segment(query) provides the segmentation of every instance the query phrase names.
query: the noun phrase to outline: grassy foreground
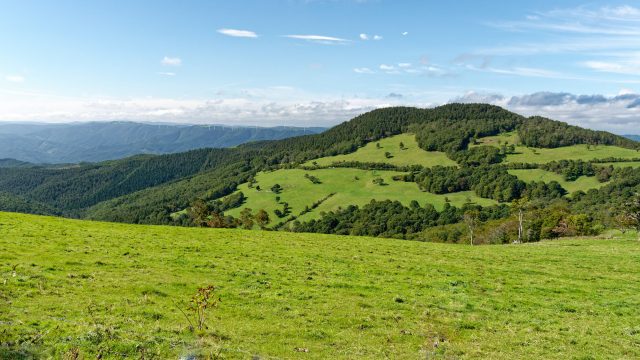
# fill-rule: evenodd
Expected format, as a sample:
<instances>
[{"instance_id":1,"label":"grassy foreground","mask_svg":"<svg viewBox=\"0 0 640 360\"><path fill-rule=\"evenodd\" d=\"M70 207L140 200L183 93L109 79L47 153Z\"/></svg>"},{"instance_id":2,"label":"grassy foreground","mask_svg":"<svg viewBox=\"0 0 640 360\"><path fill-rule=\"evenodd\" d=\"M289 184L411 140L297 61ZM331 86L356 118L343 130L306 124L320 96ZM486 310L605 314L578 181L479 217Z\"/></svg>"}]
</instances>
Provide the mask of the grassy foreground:
<instances>
[{"instance_id":1,"label":"grassy foreground","mask_svg":"<svg viewBox=\"0 0 640 360\"><path fill-rule=\"evenodd\" d=\"M640 246L634 235L613 239L575 239L514 246L469 246L423 243L397 240L234 230L194 229L114 224L0 213L0 358L74 358L78 353L85 358L170 358L215 355L225 358L430 358L559 358L563 359L638 358L640 354ZM180 311L198 286L215 285L223 302L209 312L208 330L192 333Z\"/></svg>"}]
</instances>

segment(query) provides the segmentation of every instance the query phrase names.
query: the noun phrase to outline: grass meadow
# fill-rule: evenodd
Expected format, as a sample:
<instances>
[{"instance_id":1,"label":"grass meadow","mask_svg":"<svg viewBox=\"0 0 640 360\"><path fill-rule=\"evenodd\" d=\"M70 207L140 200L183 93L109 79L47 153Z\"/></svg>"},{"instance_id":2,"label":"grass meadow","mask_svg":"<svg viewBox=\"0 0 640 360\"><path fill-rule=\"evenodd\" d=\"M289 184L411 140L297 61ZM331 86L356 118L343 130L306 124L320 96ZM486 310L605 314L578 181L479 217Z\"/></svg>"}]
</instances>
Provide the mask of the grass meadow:
<instances>
[{"instance_id":1,"label":"grass meadow","mask_svg":"<svg viewBox=\"0 0 640 360\"><path fill-rule=\"evenodd\" d=\"M114 224L5 213L0 213L0 358L190 358L307 358L311 359L396 358L587 359L640 357L640 244L634 233L608 239L574 239L508 246L464 246L373 238L291 233ZM207 329L191 331L185 315L192 317L186 305L198 287L214 284L221 303L206 312Z\"/></svg>"},{"instance_id":2,"label":"grass meadow","mask_svg":"<svg viewBox=\"0 0 640 360\"><path fill-rule=\"evenodd\" d=\"M371 142L354 152L349 154L325 157L310 161L303 165L312 166L314 162L321 166L328 166L336 162L349 161L387 163L400 166L417 165L421 165L427 167L438 165L445 166L457 166L456 162L448 158L444 152L429 152L420 148L416 142L414 134L405 133L385 138L375 142ZM386 151L390 153L392 157L388 158L385 155ZM404 149L401 149L400 143L404 144ZM379 144L379 149L376 144Z\"/></svg>"},{"instance_id":3,"label":"grass meadow","mask_svg":"<svg viewBox=\"0 0 640 360\"><path fill-rule=\"evenodd\" d=\"M408 206L412 200L416 200L422 205L428 203L433 204L436 209L442 210L447 200L453 205L460 206L467 202L472 202L485 206L496 204L493 200L478 197L474 192L469 191L440 195L421 191L416 183L399 181L394 181L392 177L403 173L392 171L364 170L348 168L317 169L316 170L286 169L260 173L256 177L257 183L250 189L247 184L242 184L238 188L248 199L240 208L230 209L227 214L237 217L242 209L249 208L255 211L263 209L269 213L272 224L281 221L274 214L274 210L283 208L282 203L287 202L291 208L291 214L297 215L304 210L306 206L311 207L313 203L334 194L312 211L297 219L302 221L320 217L320 212L333 210L350 205L365 205L373 199L378 200L397 200ZM279 194L274 193L269 188L278 183L283 189ZM306 173L319 179L321 183L315 184L305 176ZM384 185L373 184L376 178L384 179ZM280 201L275 201L278 196Z\"/></svg>"}]
</instances>

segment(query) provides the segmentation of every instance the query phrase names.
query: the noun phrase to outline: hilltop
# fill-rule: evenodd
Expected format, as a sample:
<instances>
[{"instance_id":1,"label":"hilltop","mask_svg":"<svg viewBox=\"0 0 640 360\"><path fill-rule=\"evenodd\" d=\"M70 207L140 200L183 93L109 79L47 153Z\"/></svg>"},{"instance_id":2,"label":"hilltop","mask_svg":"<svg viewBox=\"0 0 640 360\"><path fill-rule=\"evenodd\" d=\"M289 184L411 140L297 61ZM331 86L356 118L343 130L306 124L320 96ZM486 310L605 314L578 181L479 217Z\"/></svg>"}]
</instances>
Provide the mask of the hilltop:
<instances>
[{"instance_id":1,"label":"hilltop","mask_svg":"<svg viewBox=\"0 0 640 360\"><path fill-rule=\"evenodd\" d=\"M572 239L515 246L461 246L359 237L267 232L230 229L204 229L116 224L4 213L0 217L0 358L96 357L109 358L172 358L194 356L218 356L222 358L355 358L562 358L638 358L639 285L634 276L640 271L640 253L634 233L607 239ZM207 310L205 331L190 331L188 303L198 287L214 285L219 306Z\"/></svg>"}]
</instances>

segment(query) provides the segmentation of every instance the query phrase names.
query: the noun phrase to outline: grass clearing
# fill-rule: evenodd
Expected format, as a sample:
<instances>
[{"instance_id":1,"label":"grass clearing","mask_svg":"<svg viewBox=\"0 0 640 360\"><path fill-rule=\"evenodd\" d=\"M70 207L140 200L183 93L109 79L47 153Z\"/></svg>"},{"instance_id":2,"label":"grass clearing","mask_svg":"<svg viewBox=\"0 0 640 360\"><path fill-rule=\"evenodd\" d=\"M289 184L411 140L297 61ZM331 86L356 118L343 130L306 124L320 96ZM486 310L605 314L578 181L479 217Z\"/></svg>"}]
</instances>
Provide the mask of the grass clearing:
<instances>
[{"instance_id":1,"label":"grass clearing","mask_svg":"<svg viewBox=\"0 0 640 360\"><path fill-rule=\"evenodd\" d=\"M551 149L539 148L531 148L520 146L516 146L516 154L508 154L505 162L526 163L547 163L552 161L569 160L582 160L587 161L595 159L616 158L634 159L640 157L640 153L636 150L628 149L615 146L601 145L596 146L582 145L575 145Z\"/></svg>"},{"instance_id":2,"label":"grass clearing","mask_svg":"<svg viewBox=\"0 0 640 360\"><path fill-rule=\"evenodd\" d=\"M640 162L614 162L610 163L601 163L595 164L593 165L600 166L607 166L612 165L614 168L631 167L635 168L640 167Z\"/></svg>"},{"instance_id":3,"label":"grass clearing","mask_svg":"<svg viewBox=\"0 0 640 360\"><path fill-rule=\"evenodd\" d=\"M59 358L75 353L88 358L158 358L173 358L217 354L223 358L308 358L312 359L393 358L480 358L503 359L530 358L640 358L640 282L640 244L634 235L613 239L575 239L510 246L462 246L375 238L217 229L203 229L103 223L4 213L0 213L0 358ZM184 305L199 286L215 285L222 302L208 313L208 330L194 334L174 303Z\"/></svg>"},{"instance_id":4,"label":"grass clearing","mask_svg":"<svg viewBox=\"0 0 640 360\"><path fill-rule=\"evenodd\" d=\"M422 149L418 146L414 134L405 133L385 138L375 142L371 142L360 148L356 152L348 154L320 158L303 164L307 166L312 166L314 162L321 166L328 166L336 162L351 161L366 162L387 163L400 166L419 165L430 167L437 165L448 166L457 166L456 162L448 158L444 152L429 152ZM386 151L390 153L392 157L388 158L385 155ZM400 143L404 143L404 149L400 149ZM379 149L376 144L380 144Z\"/></svg>"},{"instance_id":5,"label":"grass clearing","mask_svg":"<svg viewBox=\"0 0 640 360\"><path fill-rule=\"evenodd\" d=\"M541 181L547 183L554 181L558 182L569 194L579 190L586 191L599 188L608 184L599 182L595 176L588 177L583 175L574 181L566 181L562 175L541 169L517 169L515 170L508 170L509 173L517 177L524 182L537 182Z\"/></svg>"},{"instance_id":6,"label":"grass clearing","mask_svg":"<svg viewBox=\"0 0 640 360\"><path fill-rule=\"evenodd\" d=\"M364 170L348 168L336 168L332 169L305 170L299 169L283 169L270 172L259 173L256 177L257 184L252 188L248 188L248 184L242 184L237 188L247 197L247 201L241 207L228 211L227 214L237 217L243 208L248 207L255 211L263 209L269 213L272 225L280 221L274 213L274 210L283 208L282 202L287 202L291 208L291 214L298 215L307 206L311 207L313 203L324 198L333 193L336 193L311 212L298 219L302 221L320 217L320 212L333 210L350 205L365 205L373 199L378 200L397 200L408 206L412 200L416 200L422 205L429 203L434 205L438 210L442 210L447 198L454 206L460 206L469 201L485 206L496 204L494 200L481 198L470 191L440 195L421 191L415 183L399 181L394 181L392 177L403 173L392 171ZM281 193L276 194L269 189L275 184L279 184L283 189ZM317 177L321 183L315 184L305 177L305 173ZM376 178L383 178L385 185L377 185L372 181ZM280 197L280 201L276 203L276 196ZM256 190L256 186L260 186L260 191Z\"/></svg>"},{"instance_id":7,"label":"grass clearing","mask_svg":"<svg viewBox=\"0 0 640 360\"><path fill-rule=\"evenodd\" d=\"M617 158L632 159L640 157L640 151L615 146L603 145L592 146L588 145L576 145L550 149L544 148L534 148L519 145L520 141L516 131L493 136L485 137L479 139L479 145L488 145L499 146L506 143L516 145L515 154L508 154L505 163L534 163L539 164L563 160L582 160L587 161L597 159L603 159L612 157Z\"/></svg>"}]
</instances>

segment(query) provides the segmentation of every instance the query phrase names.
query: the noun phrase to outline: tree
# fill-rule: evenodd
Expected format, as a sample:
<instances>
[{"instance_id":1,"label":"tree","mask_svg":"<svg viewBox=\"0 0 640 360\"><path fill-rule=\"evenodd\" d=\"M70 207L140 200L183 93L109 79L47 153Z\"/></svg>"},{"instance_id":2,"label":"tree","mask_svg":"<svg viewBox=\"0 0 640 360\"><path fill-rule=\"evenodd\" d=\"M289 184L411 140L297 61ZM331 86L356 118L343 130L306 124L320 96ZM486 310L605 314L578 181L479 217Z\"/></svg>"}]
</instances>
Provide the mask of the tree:
<instances>
[{"instance_id":1,"label":"tree","mask_svg":"<svg viewBox=\"0 0 640 360\"><path fill-rule=\"evenodd\" d=\"M463 218L464 223L467 225L469 231L470 241L470 245L474 245L474 233L476 228L477 228L479 221L479 212L476 210L469 210L464 213Z\"/></svg>"},{"instance_id":2,"label":"tree","mask_svg":"<svg viewBox=\"0 0 640 360\"><path fill-rule=\"evenodd\" d=\"M512 202L512 209L516 214L518 222L518 239L514 243L523 243L524 227L523 228L524 221L524 216L525 212L529 205L529 200L527 197L523 197Z\"/></svg>"},{"instance_id":3,"label":"tree","mask_svg":"<svg viewBox=\"0 0 640 360\"><path fill-rule=\"evenodd\" d=\"M260 228L264 230L269 222L270 221L268 213L263 209L261 209L255 214L255 218L254 216L256 222Z\"/></svg>"},{"instance_id":4,"label":"tree","mask_svg":"<svg viewBox=\"0 0 640 360\"><path fill-rule=\"evenodd\" d=\"M205 201L201 199L198 199L193 202L191 206L188 210L188 213L193 222L196 226L201 227L206 225L209 214L209 210L208 206Z\"/></svg>"},{"instance_id":5,"label":"tree","mask_svg":"<svg viewBox=\"0 0 640 360\"><path fill-rule=\"evenodd\" d=\"M403 142L401 142L399 143L399 147L401 150L405 150L406 148Z\"/></svg>"},{"instance_id":6,"label":"tree","mask_svg":"<svg viewBox=\"0 0 640 360\"><path fill-rule=\"evenodd\" d=\"M623 214L629 227L630 227L637 231L640 238L640 194L636 193L631 200L626 203L623 212Z\"/></svg>"},{"instance_id":7,"label":"tree","mask_svg":"<svg viewBox=\"0 0 640 360\"><path fill-rule=\"evenodd\" d=\"M240 213L240 223L243 229L249 229L253 228L254 222L252 211L250 208L244 208Z\"/></svg>"},{"instance_id":8,"label":"tree","mask_svg":"<svg viewBox=\"0 0 640 360\"><path fill-rule=\"evenodd\" d=\"M276 183L271 187L271 191L275 193L275 194L279 194L282 190L282 186Z\"/></svg>"}]
</instances>

